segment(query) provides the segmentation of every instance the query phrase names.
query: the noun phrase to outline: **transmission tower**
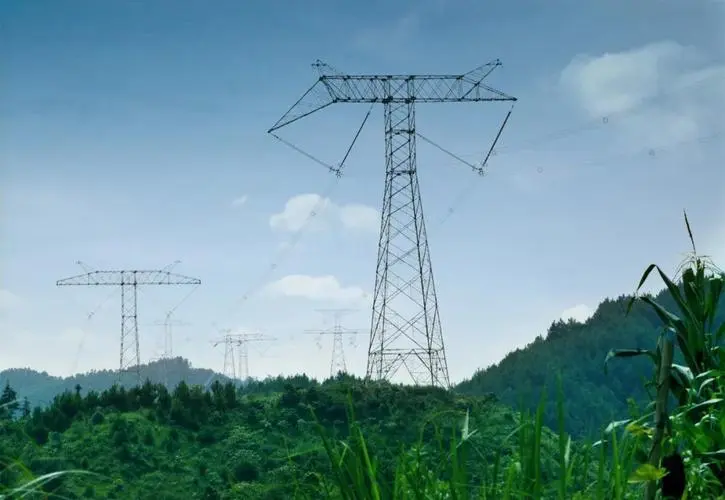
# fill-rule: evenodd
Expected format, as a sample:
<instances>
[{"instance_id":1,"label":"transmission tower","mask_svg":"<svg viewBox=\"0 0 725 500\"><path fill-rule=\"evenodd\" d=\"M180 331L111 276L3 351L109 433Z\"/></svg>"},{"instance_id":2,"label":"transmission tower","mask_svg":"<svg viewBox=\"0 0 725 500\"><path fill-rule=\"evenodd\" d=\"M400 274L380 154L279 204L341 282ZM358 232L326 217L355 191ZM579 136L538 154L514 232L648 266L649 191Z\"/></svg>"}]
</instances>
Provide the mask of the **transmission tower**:
<instances>
[{"instance_id":1,"label":"transmission tower","mask_svg":"<svg viewBox=\"0 0 725 500\"><path fill-rule=\"evenodd\" d=\"M231 334L232 329L224 329L220 331L225 334L223 337L212 342L213 346L215 347L223 343L225 348L223 375L231 379L239 378L240 380L245 381L249 378L248 359L248 345L250 342L271 341L276 339L259 333L247 333ZM237 355L237 361L238 365L235 365L235 350Z\"/></svg>"},{"instance_id":2,"label":"transmission tower","mask_svg":"<svg viewBox=\"0 0 725 500\"><path fill-rule=\"evenodd\" d=\"M173 356L173 326L189 326L191 323L179 320L175 320L171 318L174 310L166 312L165 318L163 322L158 321L153 324L157 326L163 326L164 330L164 338L163 340L164 344L162 357L164 374L164 384L167 388L169 387L168 378L168 362Z\"/></svg>"},{"instance_id":3,"label":"transmission tower","mask_svg":"<svg viewBox=\"0 0 725 500\"><path fill-rule=\"evenodd\" d=\"M131 370L136 371L137 379L140 384L140 354L137 307L137 290L139 286L154 285L201 285L201 280L173 273L166 270L97 270L57 281L57 286L121 286L121 324L119 378L121 373Z\"/></svg>"},{"instance_id":4,"label":"transmission tower","mask_svg":"<svg viewBox=\"0 0 725 500\"><path fill-rule=\"evenodd\" d=\"M389 379L403 366L415 384L450 387L448 370L417 176L416 159L416 136L421 138L468 165L476 172L483 175L488 161L511 113L506 115L481 165L470 164L428 140L416 131L415 116L415 103L430 103L516 101L516 99L483 83L484 79L502 63L496 60L464 74L456 75L343 75L319 60L315 65L319 73L318 81L267 131L277 139L325 166L339 176L349 153L369 115L369 111L339 166L328 165L279 137L275 131L335 103L356 103L383 104L385 137L385 180L367 366L366 378Z\"/></svg>"},{"instance_id":5,"label":"transmission tower","mask_svg":"<svg viewBox=\"0 0 725 500\"><path fill-rule=\"evenodd\" d=\"M180 320L171 319L172 311L166 313L164 321L158 321L153 324L156 326L163 326L164 330L163 349L163 357L169 359L173 357L173 326L190 326L190 323Z\"/></svg>"},{"instance_id":6,"label":"transmission tower","mask_svg":"<svg viewBox=\"0 0 725 500\"><path fill-rule=\"evenodd\" d=\"M356 311L349 309L318 309L318 312L325 313L332 313L334 322L332 330L305 330L304 334L325 335L333 335L333 344L330 371L330 377L335 377L339 372L347 373L343 340L343 335L356 335L362 332L359 330L354 330L343 328L341 324L341 316Z\"/></svg>"}]
</instances>

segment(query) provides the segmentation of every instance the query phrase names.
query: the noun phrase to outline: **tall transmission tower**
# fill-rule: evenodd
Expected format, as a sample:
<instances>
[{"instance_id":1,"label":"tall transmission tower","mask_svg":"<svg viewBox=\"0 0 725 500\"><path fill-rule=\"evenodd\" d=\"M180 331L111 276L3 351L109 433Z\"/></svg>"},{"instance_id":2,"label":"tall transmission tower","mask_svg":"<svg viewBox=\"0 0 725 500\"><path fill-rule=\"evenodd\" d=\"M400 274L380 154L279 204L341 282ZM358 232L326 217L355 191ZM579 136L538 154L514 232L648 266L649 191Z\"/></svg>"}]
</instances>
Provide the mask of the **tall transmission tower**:
<instances>
[{"instance_id":1,"label":"tall transmission tower","mask_svg":"<svg viewBox=\"0 0 725 500\"><path fill-rule=\"evenodd\" d=\"M343 339L343 335L356 335L362 332L359 330L354 330L343 328L341 324L341 316L354 312L356 310L348 309L318 309L318 312L325 313L331 313L333 316L333 328L330 330L305 330L304 334L325 335L333 335L333 343L330 370L330 377L335 377L339 372L347 373Z\"/></svg>"},{"instance_id":2,"label":"tall transmission tower","mask_svg":"<svg viewBox=\"0 0 725 500\"><path fill-rule=\"evenodd\" d=\"M138 302L137 293L138 286L156 285L160 286L181 285L201 285L201 280L162 270L96 270L57 281L57 286L121 286L121 326L119 375L125 371L132 370L136 372L137 378L140 384L140 352L137 307Z\"/></svg>"},{"instance_id":3,"label":"tall transmission tower","mask_svg":"<svg viewBox=\"0 0 725 500\"><path fill-rule=\"evenodd\" d=\"M271 341L276 339L259 333L248 332L236 334L231 334L232 329L224 329L220 331L226 334L221 338L211 342L214 347L224 343L225 349L223 375L231 379L238 378L245 382L249 377L248 343L252 342ZM237 365L235 362L235 351L237 355Z\"/></svg>"},{"instance_id":4,"label":"tall transmission tower","mask_svg":"<svg viewBox=\"0 0 725 500\"><path fill-rule=\"evenodd\" d=\"M403 366L415 384L450 387L450 383L417 175L416 158L416 136L433 144L482 175L511 113L506 115L481 165L471 164L441 148L417 132L415 120L416 103L488 102L501 101L516 102L515 98L484 84L483 80L502 63L496 59L467 73L456 75L343 75L319 60L315 65L319 74L318 81L267 131L277 139L323 165L339 176L350 151L369 115L369 111L341 163L336 166L326 164L279 137L276 131L335 103L356 103L383 104L385 141L385 180L372 311L366 378L389 379Z\"/></svg>"}]
</instances>

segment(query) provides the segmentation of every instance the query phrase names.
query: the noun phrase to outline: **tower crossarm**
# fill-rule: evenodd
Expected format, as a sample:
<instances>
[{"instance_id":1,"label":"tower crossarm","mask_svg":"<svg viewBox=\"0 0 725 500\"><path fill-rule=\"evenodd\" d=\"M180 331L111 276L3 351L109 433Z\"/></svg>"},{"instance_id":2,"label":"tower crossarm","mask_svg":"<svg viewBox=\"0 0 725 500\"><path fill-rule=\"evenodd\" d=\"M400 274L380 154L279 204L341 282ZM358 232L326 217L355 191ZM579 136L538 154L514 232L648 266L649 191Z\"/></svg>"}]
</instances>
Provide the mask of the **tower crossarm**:
<instances>
[{"instance_id":1,"label":"tower crossarm","mask_svg":"<svg viewBox=\"0 0 725 500\"><path fill-rule=\"evenodd\" d=\"M362 334L364 331L357 329L351 329L343 328L339 327L339 328L328 330L306 330L302 333L313 335L338 335L336 334L345 335L355 335Z\"/></svg>"},{"instance_id":2,"label":"tower crossarm","mask_svg":"<svg viewBox=\"0 0 725 500\"><path fill-rule=\"evenodd\" d=\"M427 103L516 101L516 98L489 86L484 83L485 78L496 68L501 65L500 60L494 60L466 73L457 75L434 74L406 75L376 75L372 74L344 75L334 72L327 72L324 63L315 63L322 74L312 87L283 116L268 132L271 133L304 117L308 116L334 103Z\"/></svg>"},{"instance_id":3,"label":"tower crossarm","mask_svg":"<svg viewBox=\"0 0 725 500\"><path fill-rule=\"evenodd\" d=\"M57 281L56 286L113 286L136 285L198 285L202 282L198 279L166 271L156 270L106 270L104 271L94 271L79 275L70 277Z\"/></svg>"}]
</instances>

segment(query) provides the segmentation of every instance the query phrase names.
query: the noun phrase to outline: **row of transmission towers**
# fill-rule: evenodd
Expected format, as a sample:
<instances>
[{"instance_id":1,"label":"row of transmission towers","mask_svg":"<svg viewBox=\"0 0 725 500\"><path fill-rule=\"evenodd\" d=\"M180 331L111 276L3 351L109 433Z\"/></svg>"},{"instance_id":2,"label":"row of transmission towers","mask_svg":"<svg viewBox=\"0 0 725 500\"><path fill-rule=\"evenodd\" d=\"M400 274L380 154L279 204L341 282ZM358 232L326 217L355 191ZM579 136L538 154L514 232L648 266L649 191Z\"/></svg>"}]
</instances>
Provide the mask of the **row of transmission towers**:
<instances>
[{"instance_id":1,"label":"row of transmission towers","mask_svg":"<svg viewBox=\"0 0 725 500\"><path fill-rule=\"evenodd\" d=\"M198 285L202 282L198 279L171 273L169 267L159 270L92 270L79 261L86 273L59 280L56 286L116 286L121 288L121 325L119 375L131 371L136 374L137 382L140 382L140 351L138 313L138 287L146 285ZM249 344L254 342L273 341L277 339L257 332L232 333L233 329L222 329L223 337L212 341L214 347L225 345L223 375L231 379L247 380L249 376ZM347 371L342 339L343 335L357 335L361 331L344 329L339 322L343 315L355 311L347 309L319 309L323 313L332 313L334 318L334 326L332 330L309 330L304 333L323 335L333 335L333 347L330 371L331 376ZM172 329L174 325L188 325L188 323L172 319L173 309L166 313L164 321L153 323L164 328L163 349L162 355L165 385L169 386L167 362L173 357L173 340Z\"/></svg>"},{"instance_id":2,"label":"row of transmission towers","mask_svg":"<svg viewBox=\"0 0 725 500\"><path fill-rule=\"evenodd\" d=\"M501 63L495 60L463 74L428 74L406 75L372 74L345 75L318 60L314 65L319 74L317 82L267 131L277 139L323 164L338 177L342 175L344 164L375 104L383 104L385 152L385 178L373 296L366 379L390 379L403 368L415 384L449 387L450 381L418 179L416 139L420 138L467 165L482 176L511 113L507 112L481 164L469 163L418 133L415 113L417 104L434 103L466 103L515 102L516 98L488 86L484 81ZM278 136L280 129L335 103L369 103L370 108L340 164L333 166L320 161ZM137 308L137 290L139 286L158 285L200 285L200 280L163 270L118 270L92 271L58 281L57 285L115 286L121 289L120 371L135 370L138 377L140 359ZM232 377L236 378L231 347L237 347L240 376L247 376L247 343L252 341L250 336L233 337L229 333L222 341L225 345L225 373L231 365ZM341 352L341 331L334 331L334 353ZM344 356L342 363L333 355L332 371L344 366Z\"/></svg>"}]
</instances>

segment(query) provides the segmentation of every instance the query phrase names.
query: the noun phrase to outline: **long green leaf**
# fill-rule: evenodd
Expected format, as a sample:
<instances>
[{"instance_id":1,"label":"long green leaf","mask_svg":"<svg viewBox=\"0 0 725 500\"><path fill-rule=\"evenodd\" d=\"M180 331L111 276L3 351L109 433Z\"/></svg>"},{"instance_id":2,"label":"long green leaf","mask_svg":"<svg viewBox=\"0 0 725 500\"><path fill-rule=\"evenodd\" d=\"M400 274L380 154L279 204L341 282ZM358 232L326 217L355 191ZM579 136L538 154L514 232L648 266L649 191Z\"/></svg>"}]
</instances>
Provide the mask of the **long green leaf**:
<instances>
[{"instance_id":1,"label":"long green leaf","mask_svg":"<svg viewBox=\"0 0 725 500\"><path fill-rule=\"evenodd\" d=\"M604 368L605 374L608 373L608 364L611 359L618 357L633 357L637 356L646 355L650 357L656 364L657 358L656 354L652 350L644 349L611 349L607 354L604 361Z\"/></svg>"},{"instance_id":2,"label":"long green leaf","mask_svg":"<svg viewBox=\"0 0 725 500\"><path fill-rule=\"evenodd\" d=\"M691 308L687 301L683 297L679 287L664 273L658 265L656 268L660 277L665 284L671 297L676 303L681 312L691 321L696 321L696 315ZM689 281L686 272L683 279L685 285L683 288L688 291L687 285ZM697 305L697 301L695 297L694 304Z\"/></svg>"}]
</instances>

